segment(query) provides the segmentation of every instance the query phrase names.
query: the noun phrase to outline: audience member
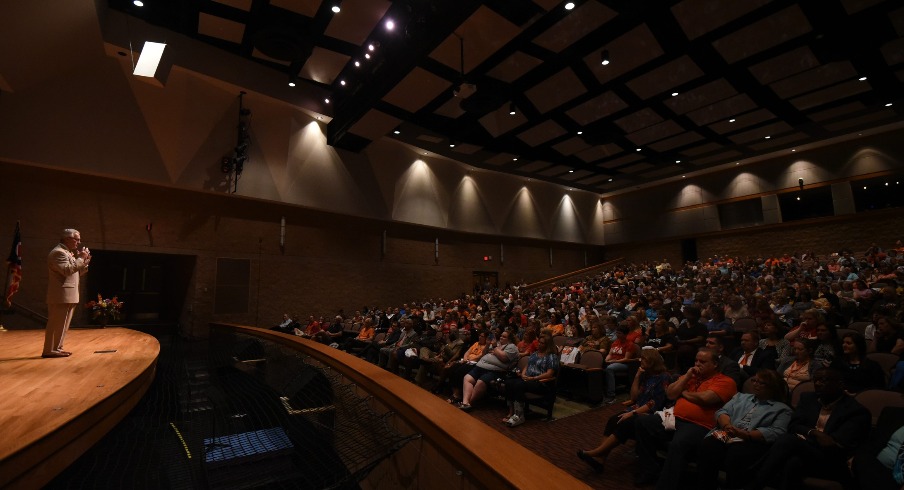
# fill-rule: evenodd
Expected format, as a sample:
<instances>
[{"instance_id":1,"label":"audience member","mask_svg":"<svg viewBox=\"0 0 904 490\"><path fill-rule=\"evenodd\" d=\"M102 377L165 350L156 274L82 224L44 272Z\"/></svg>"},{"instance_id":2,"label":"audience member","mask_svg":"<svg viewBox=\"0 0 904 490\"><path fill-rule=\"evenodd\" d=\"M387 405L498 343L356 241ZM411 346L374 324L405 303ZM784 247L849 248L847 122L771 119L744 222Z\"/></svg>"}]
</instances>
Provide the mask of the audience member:
<instances>
[{"instance_id":1,"label":"audience member","mask_svg":"<svg viewBox=\"0 0 904 490\"><path fill-rule=\"evenodd\" d=\"M803 488L803 478L810 476L830 479L846 484L850 479L847 469L847 462L859 444L863 442L870 431L871 417L869 411L844 392L842 372L833 367L819 369L814 375L815 391L802 394L793 414L788 433L780 436L772 446L752 480L745 485L744 489L762 489L768 484L781 490Z\"/></svg>"},{"instance_id":2,"label":"audience member","mask_svg":"<svg viewBox=\"0 0 904 490\"><path fill-rule=\"evenodd\" d=\"M462 386L462 400L459 408L465 411L470 411L473 403L481 398L486 392L490 382L510 371L519 358L517 348L512 341L513 334L511 330L506 330L500 334L497 347L480 359L472 370L464 378Z\"/></svg>"},{"instance_id":3,"label":"audience member","mask_svg":"<svg viewBox=\"0 0 904 490\"><path fill-rule=\"evenodd\" d=\"M627 372L629 368L629 363L637 358L639 354L640 348L637 344L628 340L628 327L623 325L618 327L616 331L617 337L616 341L611 344L609 351L605 359L606 367L606 396L604 399L604 404L611 404L615 402L615 397L616 385L615 378L616 372Z\"/></svg>"},{"instance_id":4,"label":"audience member","mask_svg":"<svg viewBox=\"0 0 904 490\"><path fill-rule=\"evenodd\" d=\"M793 342L792 347L795 357L787 361L780 366L778 370L782 375L790 390L793 391L796 386L802 382L809 381L816 366L811 357L812 348L808 342L802 339L798 339Z\"/></svg>"},{"instance_id":5,"label":"audience member","mask_svg":"<svg viewBox=\"0 0 904 490\"><path fill-rule=\"evenodd\" d=\"M640 417L636 419L636 451L638 458L635 484L639 486L655 483L658 490L679 488L679 480L689 457L715 424L715 412L737 393L736 383L730 378L720 373L717 352L703 348L697 352L694 366L667 387L666 393L669 400L676 400L673 414L662 412L665 419L657 417ZM656 452L660 443L671 440L664 465L661 469L657 462ZM667 429L664 423L668 419L674 419L674 428Z\"/></svg>"},{"instance_id":6,"label":"audience member","mask_svg":"<svg viewBox=\"0 0 904 490\"><path fill-rule=\"evenodd\" d=\"M753 394L737 393L720 409L716 411L716 426L704 439L697 451L698 489L715 490L718 485L718 471L724 467L726 475L726 486L730 488L740 488L752 479L753 474L750 470L752 463L758 461L769 449L770 445L786 432L791 419L792 409L786 404L788 389L780 375L772 369L761 369L753 377Z\"/></svg>"},{"instance_id":7,"label":"audience member","mask_svg":"<svg viewBox=\"0 0 904 490\"><path fill-rule=\"evenodd\" d=\"M609 418L604 431L604 437L600 445L590 451L578 450L578 457L586 462L598 472L602 472L606 458L614 448L633 438L635 433L635 417L649 416L662 409L666 399L666 389L672 378L667 371L662 357L656 349L644 349L640 356L640 367L633 379L630 391L630 400L626 401L627 409Z\"/></svg>"},{"instance_id":8,"label":"audience member","mask_svg":"<svg viewBox=\"0 0 904 490\"><path fill-rule=\"evenodd\" d=\"M555 390L555 380L559 370L559 357L556 346L549 332L543 332L537 340L539 348L529 356L527 364L520 372L520 377L513 377L505 380L505 392L506 400L509 406L509 413L502 421L510 427L515 427L522 424L526 421L524 410L527 392L547 396Z\"/></svg>"}]
</instances>

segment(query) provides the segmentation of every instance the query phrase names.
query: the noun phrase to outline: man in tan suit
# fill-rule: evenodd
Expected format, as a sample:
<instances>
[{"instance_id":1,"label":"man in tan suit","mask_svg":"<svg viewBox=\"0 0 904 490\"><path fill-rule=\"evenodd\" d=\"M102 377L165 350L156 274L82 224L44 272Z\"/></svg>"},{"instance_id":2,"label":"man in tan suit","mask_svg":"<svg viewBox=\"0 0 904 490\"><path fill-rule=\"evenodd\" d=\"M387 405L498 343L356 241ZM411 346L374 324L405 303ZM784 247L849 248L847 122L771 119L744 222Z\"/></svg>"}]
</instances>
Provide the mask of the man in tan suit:
<instances>
[{"instance_id":1,"label":"man in tan suit","mask_svg":"<svg viewBox=\"0 0 904 490\"><path fill-rule=\"evenodd\" d=\"M73 229L65 229L59 244L52 249L48 257L49 278L47 295L48 311L48 319L45 331L45 342L42 357L67 357L72 353L62 350L64 338L70 324L75 307L79 301L79 282L80 276L86 273L91 259L90 251L86 248L80 248L80 232Z\"/></svg>"}]
</instances>

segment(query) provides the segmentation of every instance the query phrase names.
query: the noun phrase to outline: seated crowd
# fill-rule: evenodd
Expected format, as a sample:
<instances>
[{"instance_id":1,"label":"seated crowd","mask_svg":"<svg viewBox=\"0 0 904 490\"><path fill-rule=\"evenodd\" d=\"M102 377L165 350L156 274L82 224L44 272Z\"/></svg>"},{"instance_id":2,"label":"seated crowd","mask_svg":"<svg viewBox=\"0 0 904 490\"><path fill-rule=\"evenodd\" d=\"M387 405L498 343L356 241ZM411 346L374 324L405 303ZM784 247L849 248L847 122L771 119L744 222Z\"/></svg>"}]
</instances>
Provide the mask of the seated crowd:
<instances>
[{"instance_id":1,"label":"seated crowd","mask_svg":"<svg viewBox=\"0 0 904 490\"><path fill-rule=\"evenodd\" d=\"M902 429L886 439L898 452L883 450L878 457L889 478L875 480L874 453L858 452L870 433L871 413L853 398L857 393L872 389L904 390L904 332L900 325L904 311L904 249L900 243L885 252L874 246L859 257L847 250L823 257L808 253L756 259L718 258L688 263L675 270L669 263L621 265L574 283L530 290L517 286L384 309L366 308L345 319L340 313L330 324L311 315L305 325L288 315L273 329L309 338L352 353L447 398L466 412L490 392L505 398L509 410L502 422L513 428L524 423L528 393L544 396L568 389L568 376L588 351L599 351L604 360L605 390L598 394L606 405L617 402L617 376L627 375L625 409L608 419L598 448L579 450L577 456L601 473L612 450L631 439L636 440L636 484L678 489L687 463L696 462L697 487L717 489L720 469L726 473L726 488L799 488L804 477L816 476L848 484L868 477L855 470L870 467L871 486L880 481L888 488L902 488ZM892 366L882 366L869 356L873 351L899 357ZM792 406L791 393L801 385L811 388ZM664 461L658 456L668 440Z\"/></svg>"}]
</instances>

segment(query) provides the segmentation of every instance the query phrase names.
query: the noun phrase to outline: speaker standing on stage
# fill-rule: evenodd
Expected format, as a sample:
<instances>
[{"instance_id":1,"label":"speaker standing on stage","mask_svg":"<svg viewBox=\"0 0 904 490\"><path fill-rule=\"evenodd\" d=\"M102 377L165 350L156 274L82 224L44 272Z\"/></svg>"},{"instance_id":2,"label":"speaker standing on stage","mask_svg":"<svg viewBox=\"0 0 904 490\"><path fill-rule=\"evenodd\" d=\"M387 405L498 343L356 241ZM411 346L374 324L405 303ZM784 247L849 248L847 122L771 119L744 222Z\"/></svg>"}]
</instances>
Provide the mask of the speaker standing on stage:
<instances>
[{"instance_id":1,"label":"speaker standing on stage","mask_svg":"<svg viewBox=\"0 0 904 490\"><path fill-rule=\"evenodd\" d=\"M45 334L45 341L42 357L67 357L72 353L62 350L65 335L69 327L75 307L79 301L79 280L81 275L87 273L91 258L90 251L86 248L80 248L80 232L74 229L65 229L59 244L52 249L48 257L49 278L47 295L48 311L48 318Z\"/></svg>"}]
</instances>

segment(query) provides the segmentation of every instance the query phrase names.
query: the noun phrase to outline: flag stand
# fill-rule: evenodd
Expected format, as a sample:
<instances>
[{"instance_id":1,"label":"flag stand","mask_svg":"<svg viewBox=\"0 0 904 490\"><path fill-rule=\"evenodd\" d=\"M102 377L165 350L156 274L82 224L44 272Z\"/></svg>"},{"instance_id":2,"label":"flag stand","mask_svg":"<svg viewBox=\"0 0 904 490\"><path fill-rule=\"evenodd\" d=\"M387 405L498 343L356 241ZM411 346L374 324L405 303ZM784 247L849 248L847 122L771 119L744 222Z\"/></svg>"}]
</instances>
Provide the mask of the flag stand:
<instances>
[{"instance_id":1,"label":"flag stand","mask_svg":"<svg viewBox=\"0 0 904 490\"><path fill-rule=\"evenodd\" d=\"M2 315L3 313L1 309L0 312L0 332L7 332L8 330L3 326L2 321Z\"/></svg>"}]
</instances>

